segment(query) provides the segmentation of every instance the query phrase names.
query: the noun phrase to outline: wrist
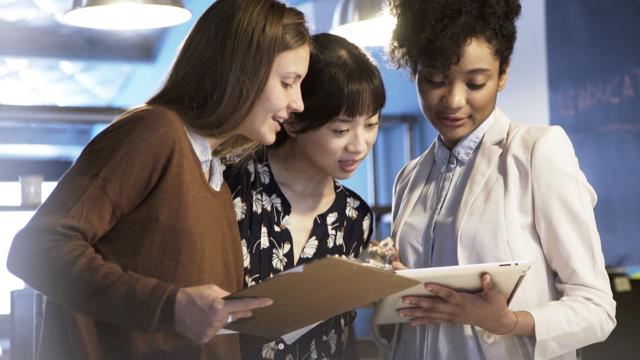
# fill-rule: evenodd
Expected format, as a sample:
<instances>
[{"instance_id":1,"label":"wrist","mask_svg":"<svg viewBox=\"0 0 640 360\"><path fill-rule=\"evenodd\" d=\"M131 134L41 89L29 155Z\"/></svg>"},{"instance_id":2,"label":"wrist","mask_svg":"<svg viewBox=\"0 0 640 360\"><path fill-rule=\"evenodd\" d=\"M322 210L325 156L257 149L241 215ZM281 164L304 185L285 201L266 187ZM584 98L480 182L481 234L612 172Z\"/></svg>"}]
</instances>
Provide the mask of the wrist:
<instances>
[{"instance_id":1,"label":"wrist","mask_svg":"<svg viewBox=\"0 0 640 360\"><path fill-rule=\"evenodd\" d=\"M502 331L498 334L497 335L505 336L513 334L517 327L518 327L519 321L519 317L517 313L517 312L512 311L508 311L507 315L506 316L509 320L505 321L504 331Z\"/></svg>"},{"instance_id":2,"label":"wrist","mask_svg":"<svg viewBox=\"0 0 640 360\"><path fill-rule=\"evenodd\" d=\"M158 329L164 329L175 330L175 315L176 301L178 290L178 288L172 286L165 297L164 301L161 307L158 317Z\"/></svg>"}]
</instances>

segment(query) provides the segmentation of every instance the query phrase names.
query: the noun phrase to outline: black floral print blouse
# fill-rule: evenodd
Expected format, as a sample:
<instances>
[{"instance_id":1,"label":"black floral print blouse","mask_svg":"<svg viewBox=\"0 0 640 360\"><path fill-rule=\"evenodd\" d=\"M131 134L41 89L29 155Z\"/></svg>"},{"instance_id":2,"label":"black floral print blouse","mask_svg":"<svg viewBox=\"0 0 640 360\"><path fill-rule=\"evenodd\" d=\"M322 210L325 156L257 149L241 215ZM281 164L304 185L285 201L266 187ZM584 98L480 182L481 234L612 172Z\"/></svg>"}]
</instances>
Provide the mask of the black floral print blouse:
<instances>
[{"instance_id":1,"label":"black floral print blouse","mask_svg":"<svg viewBox=\"0 0 640 360\"><path fill-rule=\"evenodd\" d=\"M372 231L372 213L366 202L351 190L334 181L335 199L332 205L323 213L316 216L311 232L301 252L298 263L294 264L291 235L287 228L288 216L291 212L291 206L275 181L267 160L266 151L258 151L248 163L242 166L229 166L225 171L225 178L231 190L240 231L244 259L245 287L254 285L276 274L313 260L331 255L342 255L353 258L358 257L369 242ZM249 349L243 348L243 359L342 359L348 334L347 329L355 318L355 310L334 317L319 324L289 345L281 338L256 348Z\"/></svg>"}]
</instances>

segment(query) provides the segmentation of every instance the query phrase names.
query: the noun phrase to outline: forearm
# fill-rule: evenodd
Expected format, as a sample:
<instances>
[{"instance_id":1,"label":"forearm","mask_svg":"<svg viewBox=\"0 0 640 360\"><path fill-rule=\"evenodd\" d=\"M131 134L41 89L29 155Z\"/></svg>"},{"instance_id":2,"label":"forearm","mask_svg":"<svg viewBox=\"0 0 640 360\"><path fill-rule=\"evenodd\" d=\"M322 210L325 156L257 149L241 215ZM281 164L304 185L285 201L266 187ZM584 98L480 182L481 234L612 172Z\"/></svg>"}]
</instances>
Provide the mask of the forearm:
<instances>
[{"instance_id":1,"label":"forearm","mask_svg":"<svg viewBox=\"0 0 640 360\"><path fill-rule=\"evenodd\" d=\"M72 240L60 240L58 244L50 244L52 237L48 238L39 232L27 232L15 240L9 259L8 268L32 287L41 292L54 302L59 304L69 310L83 314L97 320L144 332L154 331L162 324L172 328L172 319L160 311L166 300L174 300L169 298L173 290L171 285L131 272L125 272L115 263L104 261L88 244Z\"/></svg>"}]
</instances>

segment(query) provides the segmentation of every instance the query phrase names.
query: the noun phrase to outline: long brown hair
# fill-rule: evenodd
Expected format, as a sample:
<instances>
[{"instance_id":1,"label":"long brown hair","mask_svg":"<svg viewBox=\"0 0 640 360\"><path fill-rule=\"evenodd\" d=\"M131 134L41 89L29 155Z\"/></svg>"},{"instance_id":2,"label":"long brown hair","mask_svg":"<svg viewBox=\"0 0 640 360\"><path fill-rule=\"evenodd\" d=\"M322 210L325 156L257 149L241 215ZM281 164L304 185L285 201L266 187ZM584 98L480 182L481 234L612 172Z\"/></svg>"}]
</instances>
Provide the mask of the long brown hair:
<instances>
[{"instance_id":1,"label":"long brown hair","mask_svg":"<svg viewBox=\"0 0 640 360\"><path fill-rule=\"evenodd\" d=\"M280 53L310 43L310 37L303 13L274 0L217 0L199 19L185 40L164 86L148 103L168 107L179 115L188 127L206 137L226 137L245 120L266 85L275 57ZM236 139L228 140L224 146L230 150L251 142L246 139Z\"/></svg>"}]
</instances>

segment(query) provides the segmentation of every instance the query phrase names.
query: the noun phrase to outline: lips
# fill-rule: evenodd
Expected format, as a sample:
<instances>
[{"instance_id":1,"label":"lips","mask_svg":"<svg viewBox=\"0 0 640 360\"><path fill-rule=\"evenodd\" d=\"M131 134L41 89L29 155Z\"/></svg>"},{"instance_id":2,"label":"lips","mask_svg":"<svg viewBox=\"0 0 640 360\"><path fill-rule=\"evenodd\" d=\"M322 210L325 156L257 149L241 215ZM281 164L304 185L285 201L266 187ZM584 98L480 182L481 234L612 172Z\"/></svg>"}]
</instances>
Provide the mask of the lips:
<instances>
[{"instance_id":1,"label":"lips","mask_svg":"<svg viewBox=\"0 0 640 360\"><path fill-rule=\"evenodd\" d=\"M280 131L285 120L284 118L276 116L273 116L272 119L276 125L276 131Z\"/></svg>"},{"instance_id":2,"label":"lips","mask_svg":"<svg viewBox=\"0 0 640 360\"><path fill-rule=\"evenodd\" d=\"M439 116L439 119L442 124L446 126L453 127L458 127L464 125L465 121L468 117L454 116Z\"/></svg>"},{"instance_id":3,"label":"lips","mask_svg":"<svg viewBox=\"0 0 640 360\"><path fill-rule=\"evenodd\" d=\"M361 160L339 160L339 165L342 171L347 172L352 172L356 170Z\"/></svg>"}]
</instances>

